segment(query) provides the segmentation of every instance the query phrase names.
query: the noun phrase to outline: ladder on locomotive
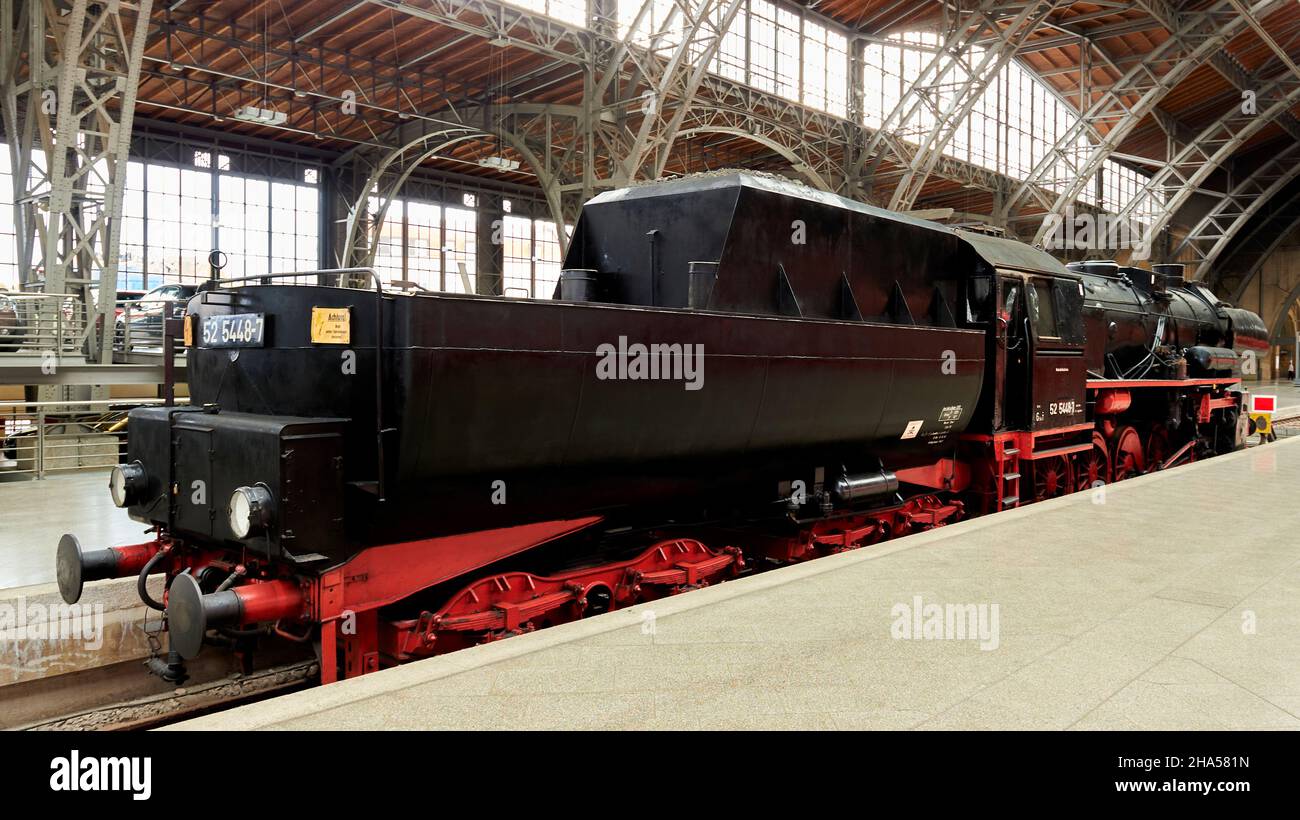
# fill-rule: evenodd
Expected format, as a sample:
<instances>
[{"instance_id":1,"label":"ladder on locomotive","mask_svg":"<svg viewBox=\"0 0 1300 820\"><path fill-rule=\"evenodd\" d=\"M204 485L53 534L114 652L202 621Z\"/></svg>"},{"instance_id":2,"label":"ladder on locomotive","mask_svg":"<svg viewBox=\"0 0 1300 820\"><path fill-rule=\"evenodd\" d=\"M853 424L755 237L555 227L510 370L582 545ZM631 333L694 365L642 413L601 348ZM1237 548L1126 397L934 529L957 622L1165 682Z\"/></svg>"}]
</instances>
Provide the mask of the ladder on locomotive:
<instances>
[{"instance_id":1,"label":"ladder on locomotive","mask_svg":"<svg viewBox=\"0 0 1300 820\"><path fill-rule=\"evenodd\" d=\"M994 436L993 442L996 491L996 512L1020 506L1021 472L1020 450L1014 437L1008 436Z\"/></svg>"}]
</instances>

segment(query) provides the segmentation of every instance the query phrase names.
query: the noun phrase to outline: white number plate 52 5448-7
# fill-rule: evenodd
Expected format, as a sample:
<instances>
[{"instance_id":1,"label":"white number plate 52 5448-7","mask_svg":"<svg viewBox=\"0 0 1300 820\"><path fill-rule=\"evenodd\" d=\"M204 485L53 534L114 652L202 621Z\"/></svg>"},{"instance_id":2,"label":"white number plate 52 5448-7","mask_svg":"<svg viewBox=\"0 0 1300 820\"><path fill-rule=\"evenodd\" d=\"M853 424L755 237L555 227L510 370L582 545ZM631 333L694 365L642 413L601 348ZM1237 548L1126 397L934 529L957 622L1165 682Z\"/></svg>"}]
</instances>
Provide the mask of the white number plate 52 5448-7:
<instances>
[{"instance_id":1,"label":"white number plate 52 5448-7","mask_svg":"<svg viewBox=\"0 0 1300 820\"><path fill-rule=\"evenodd\" d=\"M203 317L199 347L218 348L245 347L260 347L264 346L265 314L232 314Z\"/></svg>"}]
</instances>

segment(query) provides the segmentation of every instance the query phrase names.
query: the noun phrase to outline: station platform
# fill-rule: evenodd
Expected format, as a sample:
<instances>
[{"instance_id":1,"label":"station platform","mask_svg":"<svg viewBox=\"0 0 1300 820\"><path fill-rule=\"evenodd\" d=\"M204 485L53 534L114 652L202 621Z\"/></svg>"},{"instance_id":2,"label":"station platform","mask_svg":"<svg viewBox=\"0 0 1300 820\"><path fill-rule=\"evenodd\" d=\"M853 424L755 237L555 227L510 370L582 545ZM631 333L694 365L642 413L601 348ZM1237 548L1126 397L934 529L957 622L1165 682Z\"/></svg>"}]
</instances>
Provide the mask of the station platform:
<instances>
[{"instance_id":1,"label":"station platform","mask_svg":"<svg viewBox=\"0 0 1300 820\"><path fill-rule=\"evenodd\" d=\"M173 729L993 729L1300 729L1300 517L1295 488L1300 485L1300 441L1291 439L871 547L724 583L718 586L176 724Z\"/></svg>"},{"instance_id":2,"label":"station platform","mask_svg":"<svg viewBox=\"0 0 1300 820\"><path fill-rule=\"evenodd\" d=\"M0 473L0 591L32 585L53 585L55 578L55 550L63 533L75 533L89 549L145 541L147 525L131 520L124 511L114 506L108 488L109 470L99 469L56 475L35 481L26 476L10 476Z\"/></svg>"}]
</instances>

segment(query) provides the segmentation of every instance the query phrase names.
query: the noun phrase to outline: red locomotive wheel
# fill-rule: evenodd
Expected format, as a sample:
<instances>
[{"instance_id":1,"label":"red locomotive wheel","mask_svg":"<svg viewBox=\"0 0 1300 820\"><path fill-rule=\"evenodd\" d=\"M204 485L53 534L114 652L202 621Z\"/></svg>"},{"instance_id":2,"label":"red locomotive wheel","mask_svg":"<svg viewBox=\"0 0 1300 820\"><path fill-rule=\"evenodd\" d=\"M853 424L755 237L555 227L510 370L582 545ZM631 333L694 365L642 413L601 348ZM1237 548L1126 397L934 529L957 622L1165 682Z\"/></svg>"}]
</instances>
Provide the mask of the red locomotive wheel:
<instances>
[{"instance_id":1,"label":"red locomotive wheel","mask_svg":"<svg viewBox=\"0 0 1300 820\"><path fill-rule=\"evenodd\" d=\"M1113 467L1112 471L1113 479L1117 482L1142 473L1146 462L1140 436L1134 428L1130 426L1119 428L1113 438Z\"/></svg>"},{"instance_id":2,"label":"red locomotive wheel","mask_svg":"<svg viewBox=\"0 0 1300 820\"><path fill-rule=\"evenodd\" d=\"M1035 500L1039 501L1064 495L1074 486L1073 479L1073 474L1070 462L1065 456L1058 456L1047 459L1039 460L1034 463L1034 480Z\"/></svg>"},{"instance_id":3,"label":"red locomotive wheel","mask_svg":"<svg viewBox=\"0 0 1300 820\"><path fill-rule=\"evenodd\" d=\"M1162 425L1158 424L1153 427L1148 436L1145 454L1146 464L1151 471L1159 470L1164 461L1170 455L1169 436L1168 430Z\"/></svg>"},{"instance_id":4,"label":"red locomotive wheel","mask_svg":"<svg viewBox=\"0 0 1300 820\"><path fill-rule=\"evenodd\" d=\"M1110 455L1104 438L1100 432L1094 431L1092 438L1092 449L1078 456L1074 472L1076 480L1076 487L1079 491L1091 489L1099 482L1105 484L1110 482Z\"/></svg>"}]
</instances>

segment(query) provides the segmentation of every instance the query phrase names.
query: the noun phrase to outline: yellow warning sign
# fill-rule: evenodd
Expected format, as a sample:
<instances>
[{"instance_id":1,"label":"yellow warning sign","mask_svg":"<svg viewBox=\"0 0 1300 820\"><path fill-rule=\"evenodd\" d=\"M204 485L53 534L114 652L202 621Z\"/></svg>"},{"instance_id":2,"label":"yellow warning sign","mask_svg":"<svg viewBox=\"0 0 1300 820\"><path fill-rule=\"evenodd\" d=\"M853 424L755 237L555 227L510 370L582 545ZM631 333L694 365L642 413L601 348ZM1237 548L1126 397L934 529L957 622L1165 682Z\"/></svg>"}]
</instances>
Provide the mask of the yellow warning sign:
<instances>
[{"instance_id":1,"label":"yellow warning sign","mask_svg":"<svg viewBox=\"0 0 1300 820\"><path fill-rule=\"evenodd\" d=\"M193 326L194 316L186 314L183 318L183 339L185 347L193 347Z\"/></svg>"},{"instance_id":2,"label":"yellow warning sign","mask_svg":"<svg viewBox=\"0 0 1300 820\"><path fill-rule=\"evenodd\" d=\"M1252 413L1251 417L1255 424L1255 431L1264 435L1269 435L1272 433L1271 424L1271 414L1265 413Z\"/></svg>"},{"instance_id":3,"label":"yellow warning sign","mask_svg":"<svg viewBox=\"0 0 1300 820\"><path fill-rule=\"evenodd\" d=\"M311 339L312 343L335 344L350 344L350 307L337 308L323 307L313 307L311 321Z\"/></svg>"}]
</instances>

